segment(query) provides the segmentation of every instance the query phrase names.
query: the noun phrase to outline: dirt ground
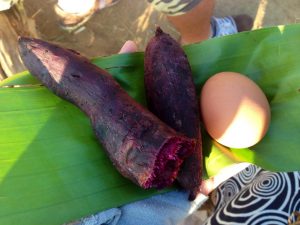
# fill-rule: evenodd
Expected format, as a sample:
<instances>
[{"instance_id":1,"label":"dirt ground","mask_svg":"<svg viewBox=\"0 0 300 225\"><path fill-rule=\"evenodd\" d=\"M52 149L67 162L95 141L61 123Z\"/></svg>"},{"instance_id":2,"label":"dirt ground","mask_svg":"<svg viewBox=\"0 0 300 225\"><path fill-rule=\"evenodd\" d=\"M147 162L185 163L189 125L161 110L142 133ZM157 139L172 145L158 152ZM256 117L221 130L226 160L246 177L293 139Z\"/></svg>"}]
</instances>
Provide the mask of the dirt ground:
<instances>
[{"instance_id":1,"label":"dirt ground","mask_svg":"<svg viewBox=\"0 0 300 225\"><path fill-rule=\"evenodd\" d=\"M57 25L57 19L52 9L55 0L42 1L32 0L25 0L24 5L28 13L29 17L35 16L37 31L41 37L50 41L56 41L68 47L74 48L89 57L109 55L117 52L122 45L126 40L131 39L137 42L140 50L143 50L147 42L153 34L155 25L159 25L175 36L179 36L177 33L162 14L156 11L148 4L146 0L122 0L115 6L103 10L94 15L86 24L81 32L71 34L60 29ZM262 27L300 22L300 1L296 0L288 0L284 1L276 0L217 0L216 3L215 16L233 15L245 13L250 15L256 19L255 29Z\"/></svg>"},{"instance_id":2,"label":"dirt ground","mask_svg":"<svg viewBox=\"0 0 300 225\"><path fill-rule=\"evenodd\" d=\"M53 7L57 0L47 0L43 1L33 0L22 0L22 4L17 13L15 8L0 13L0 68L2 67L2 79L6 76L10 76L25 69L18 58L17 55L16 47L8 47L16 44L17 35L24 34L38 37L48 41L55 42L63 46L74 49L88 57L105 56L117 53L124 42L129 39L134 40L138 45L140 51L144 50L146 43L153 34L156 25L160 26L176 38L180 37L176 30L169 24L164 15L156 11L148 4L146 0L121 0L118 4L100 11L93 16L83 27L75 32L71 33L60 28L58 24L58 20ZM295 23L300 22L300 1L296 0L288 0L284 1L276 0L216 0L215 16L219 16L243 14L250 14L255 20L253 29L258 29L263 27ZM14 38L7 34L8 30L7 20L14 31ZM25 23L27 27L18 26L19 17L25 18ZM20 8L24 11L19 15L15 15L20 13ZM6 17L5 23L1 18Z\"/></svg>"}]
</instances>

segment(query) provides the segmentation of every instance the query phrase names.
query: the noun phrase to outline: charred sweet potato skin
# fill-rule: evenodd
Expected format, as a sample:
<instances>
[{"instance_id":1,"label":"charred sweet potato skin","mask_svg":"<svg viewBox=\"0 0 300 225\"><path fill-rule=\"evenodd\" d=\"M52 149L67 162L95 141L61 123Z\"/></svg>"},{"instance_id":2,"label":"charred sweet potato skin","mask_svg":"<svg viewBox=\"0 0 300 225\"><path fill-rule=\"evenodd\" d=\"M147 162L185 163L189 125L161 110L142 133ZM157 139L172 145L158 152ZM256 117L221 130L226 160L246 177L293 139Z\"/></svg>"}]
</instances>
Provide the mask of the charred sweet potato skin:
<instances>
[{"instance_id":1,"label":"charred sweet potato skin","mask_svg":"<svg viewBox=\"0 0 300 225\"><path fill-rule=\"evenodd\" d=\"M57 95L73 103L77 106L89 116L97 138L103 146L112 162L121 174L140 186L144 188L163 188L172 184L177 175L180 166L184 158L191 154L196 141L177 133L162 122L155 116L131 98L112 77L108 72L90 63L88 59L75 52L38 39L24 38L19 38L20 53L24 63L31 73L35 76L47 87Z\"/></svg>"},{"instance_id":2,"label":"charred sweet potato skin","mask_svg":"<svg viewBox=\"0 0 300 225\"><path fill-rule=\"evenodd\" d=\"M193 81L191 68L186 55L181 47L170 35L165 33L159 28L157 28L156 34L149 42L146 48L145 55L145 85L148 108L163 121L173 128L177 131L197 140L197 147L191 156L186 159L178 177L179 182L185 189L190 190L190 200L194 199L199 190L202 174L202 145L200 128L199 103L196 92L195 86Z\"/></svg>"}]
</instances>

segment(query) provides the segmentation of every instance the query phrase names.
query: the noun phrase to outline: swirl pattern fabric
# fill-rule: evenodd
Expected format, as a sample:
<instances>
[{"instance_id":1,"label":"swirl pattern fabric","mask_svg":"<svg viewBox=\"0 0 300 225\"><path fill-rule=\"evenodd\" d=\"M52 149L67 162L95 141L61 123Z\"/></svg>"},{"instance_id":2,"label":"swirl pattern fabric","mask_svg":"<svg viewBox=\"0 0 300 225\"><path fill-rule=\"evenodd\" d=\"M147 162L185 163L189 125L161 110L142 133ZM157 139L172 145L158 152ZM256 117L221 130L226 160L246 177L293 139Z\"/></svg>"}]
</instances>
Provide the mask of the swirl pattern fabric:
<instances>
[{"instance_id":1,"label":"swirl pattern fabric","mask_svg":"<svg viewBox=\"0 0 300 225\"><path fill-rule=\"evenodd\" d=\"M215 193L215 213L206 221L205 225L226 224L247 224L251 225L266 224L287 224L289 219L293 223L298 218L295 218L294 213L300 211L300 172L278 173L266 171L254 165L251 165L235 176L231 178L218 187Z\"/></svg>"}]
</instances>

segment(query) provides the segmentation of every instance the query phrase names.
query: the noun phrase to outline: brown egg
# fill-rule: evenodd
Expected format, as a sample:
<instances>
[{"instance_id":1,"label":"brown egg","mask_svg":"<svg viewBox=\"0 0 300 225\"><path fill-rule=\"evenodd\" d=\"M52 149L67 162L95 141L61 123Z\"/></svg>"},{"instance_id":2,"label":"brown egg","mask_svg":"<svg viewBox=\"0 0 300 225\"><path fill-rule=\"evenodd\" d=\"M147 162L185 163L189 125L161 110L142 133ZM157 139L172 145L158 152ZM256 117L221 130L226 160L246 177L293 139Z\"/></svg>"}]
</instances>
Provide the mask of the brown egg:
<instances>
[{"instance_id":1,"label":"brown egg","mask_svg":"<svg viewBox=\"0 0 300 225\"><path fill-rule=\"evenodd\" d=\"M259 142L265 135L268 129L270 121L270 107L266 96L256 83L244 75L233 72L222 72L213 76L207 80L202 89L200 99L200 104L203 122L207 131L211 137L221 144L233 148L244 148L252 146Z\"/></svg>"}]
</instances>

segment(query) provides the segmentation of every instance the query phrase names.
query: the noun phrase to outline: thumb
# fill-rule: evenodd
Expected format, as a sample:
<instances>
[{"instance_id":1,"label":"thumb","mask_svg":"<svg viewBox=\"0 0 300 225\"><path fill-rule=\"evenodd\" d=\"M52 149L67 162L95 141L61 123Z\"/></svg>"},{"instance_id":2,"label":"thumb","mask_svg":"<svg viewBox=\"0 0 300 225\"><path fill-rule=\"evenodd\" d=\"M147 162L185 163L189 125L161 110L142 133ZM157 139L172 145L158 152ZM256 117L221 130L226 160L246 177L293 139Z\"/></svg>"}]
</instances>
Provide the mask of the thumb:
<instances>
[{"instance_id":1,"label":"thumb","mask_svg":"<svg viewBox=\"0 0 300 225\"><path fill-rule=\"evenodd\" d=\"M131 40L127 40L129 41L126 41L122 47L119 52L119 54L125 53L136 52L138 48L137 47L136 43L133 41Z\"/></svg>"},{"instance_id":2,"label":"thumb","mask_svg":"<svg viewBox=\"0 0 300 225\"><path fill-rule=\"evenodd\" d=\"M203 181L200 189L202 194L208 195L210 193L215 189L221 184L230 178L234 176L243 170L251 164L248 163L237 163L230 166L228 166L219 171L220 172L216 175L215 176Z\"/></svg>"}]
</instances>

